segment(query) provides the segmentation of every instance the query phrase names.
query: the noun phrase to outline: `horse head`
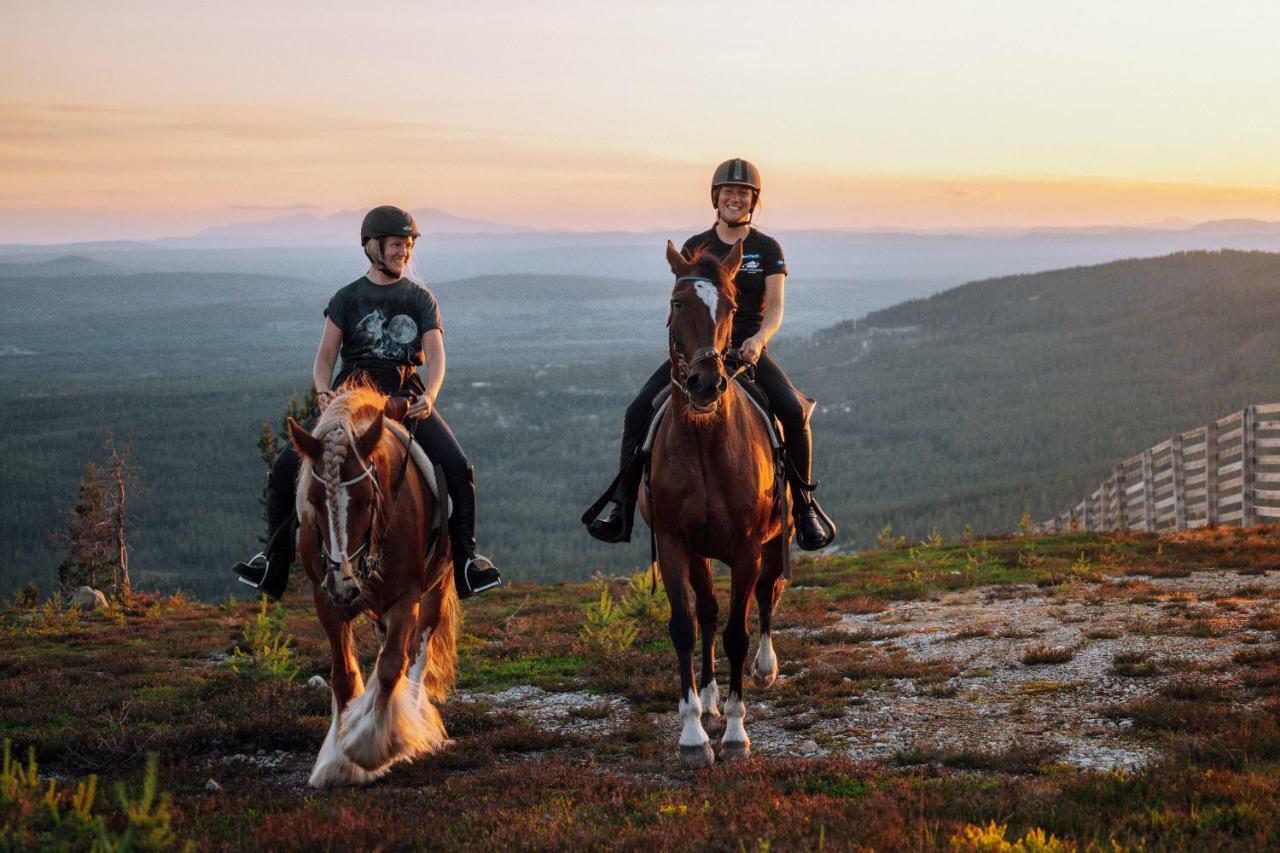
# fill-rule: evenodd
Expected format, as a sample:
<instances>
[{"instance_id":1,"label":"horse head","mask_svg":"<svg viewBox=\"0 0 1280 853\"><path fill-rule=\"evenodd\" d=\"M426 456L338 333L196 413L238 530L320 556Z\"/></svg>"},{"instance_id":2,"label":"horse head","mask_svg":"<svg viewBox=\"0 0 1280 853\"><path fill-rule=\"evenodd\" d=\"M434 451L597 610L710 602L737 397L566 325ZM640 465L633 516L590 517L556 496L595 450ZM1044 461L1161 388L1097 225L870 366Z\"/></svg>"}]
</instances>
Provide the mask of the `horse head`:
<instances>
[{"instance_id":1,"label":"horse head","mask_svg":"<svg viewBox=\"0 0 1280 853\"><path fill-rule=\"evenodd\" d=\"M743 258L742 242L738 241L722 261L701 250L690 258L677 251L668 240L667 257L676 280L671 297L668 321L672 380L688 399L689 410L695 414L707 414L716 411L721 395L728 389L729 378L724 366L724 355L730 343L733 317L736 310L734 279Z\"/></svg>"},{"instance_id":2,"label":"horse head","mask_svg":"<svg viewBox=\"0 0 1280 853\"><path fill-rule=\"evenodd\" d=\"M373 453L384 431L384 416L380 411L358 435L350 419L323 418L313 435L291 417L288 423L291 442L301 456L310 462L308 482L302 485L312 514L320 549L328 568L322 586L336 605L351 605L362 593L362 581L371 571L371 562L379 556L371 554L376 533L379 496L378 481Z\"/></svg>"}]
</instances>

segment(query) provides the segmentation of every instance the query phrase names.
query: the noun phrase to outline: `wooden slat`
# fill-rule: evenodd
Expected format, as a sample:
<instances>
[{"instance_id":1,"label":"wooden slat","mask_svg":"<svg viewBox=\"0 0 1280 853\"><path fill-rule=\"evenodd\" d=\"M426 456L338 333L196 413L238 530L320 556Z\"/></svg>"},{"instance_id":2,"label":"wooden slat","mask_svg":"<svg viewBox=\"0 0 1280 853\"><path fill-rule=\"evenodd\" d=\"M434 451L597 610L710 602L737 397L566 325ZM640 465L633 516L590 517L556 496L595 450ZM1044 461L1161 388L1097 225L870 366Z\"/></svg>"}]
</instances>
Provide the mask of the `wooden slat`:
<instances>
[{"instance_id":1,"label":"wooden slat","mask_svg":"<svg viewBox=\"0 0 1280 853\"><path fill-rule=\"evenodd\" d=\"M1219 523L1228 523L1238 521L1242 518L1242 512L1239 510L1235 510L1227 513L1223 513L1219 515Z\"/></svg>"},{"instance_id":2,"label":"wooden slat","mask_svg":"<svg viewBox=\"0 0 1280 853\"><path fill-rule=\"evenodd\" d=\"M1256 513L1260 518L1280 519L1280 507L1259 506L1254 509Z\"/></svg>"},{"instance_id":3,"label":"wooden slat","mask_svg":"<svg viewBox=\"0 0 1280 853\"><path fill-rule=\"evenodd\" d=\"M1264 404L1255 406L1255 412L1260 415L1280 414L1280 403L1273 403L1271 404Z\"/></svg>"},{"instance_id":4,"label":"wooden slat","mask_svg":"<svg viewBox=\"0 0 1280 853\"><path fill-rule=\"evenodd\" d=\"M1258 500L1280 500L1280 490L1271 490L1257 489L1255 488L1253 492L1254 497Z\"/></svg>"},{"instance_id":5,"label":"wooden slat","mask_svg":"<svg viewBox=\"0 0 1280 853\"><path fill-rule=\"evenodd\" d=\"M1259 449L1280 449L1280 437L1275 438L1256 438L1254 442L1254 446Z\"/></svg>"},{"instance_id":6,"label":"wooden slat","mask_svg":"<svg viewBox=\"0 0 1280 853\"><path fill-rule=\"evenodd\" d=\"M1255 482L1258 483L1275 484L1280 483L1280 472L1261 472L1256 474L1255 475Z\"/></svg>"},{"instance_id":7,"label":"wooden slat","mask_svg":"<svg viewBox=\"0 0 1280 853\"><path fill-rule=\"evenodd\" d=\"M1224 445L1230 442L1234 442L1239 440L1243 432L1241 427L1236 427L1236 428L1220 433L1218 439L1220 445Z\"/></svg>"},{"instance_id":8,"label":"wooden slat","mask_svg":"<svg viewBox=\"0 0 1280 853\"><path fill-rule=\"evenodd\" d=\"M1195 501L1200 501L1202 502L1205 495L1205 488L1189 488L1186 492L1185 498L1188 502ZM1204 510L1201 507L1201 512Z\"/></svg>"},{"instance_id":9,"label":"wooden slat","mask_svg":"<svg viewBox=\"0 0 1280 853\"><path fill-rule=\"evenodd\" d=\"M1242 483L1242 478L1238 476L1219 482L1219 502L1223 503L1227 502L1229 496L1234 495L1238 500Z\"/></svg>"},{"instance_id":10,"label":"wooden slat","mask_svg":"<svg viewBox=\"0 0 1280 853\"><path fill-rule=\"evenodd\" d=\"M1185 482L1188 489L1189 490L1194 487L1199 487L1203 486L1207 478L1205 473L1201 473L1187 476Z\"/></svg>"},{"instance_id":11,"label":"wooden slat","mask_svg":"<svg viewBox=\"0 0 1280 853\"><path fill-rule=\"evenodd\" d=\"M1218 502L1220 507L1223 506L1233 506L1241 504L1242 496L1237 489L1230 494L1220 497Z\"/></svg>"},{"instance_id":12,"label":"wooden slat","mask_svg":"<svg viewBox=\"0 0 1280 853\"><path fill-rule=\"evenodd\" d=\"M1221 436L1222 430L1226 429L1242 419L1243 411L1238 411L1217 420L1215 423Z\"/></svg>"},{"instance_id":13,"label":"wooden slat","mask_svg":"<svg viewBox=\"0 0 1280 853\"><path fill-rule=\"evenodd\" d=\"M1162 500L1158 500L1153 503L1153 507L1158 513L1174 506L1176 502L1176 497L1171 496Z\"/></svg>"},{"instance_id":14,"label":"wooden slat","mask_svg":"<svg viewBox=\"0 0 1280 853\"><path fill-rule=\"evenodd\" d=\"M1149 452L1154 456L1158 456L1166 451L1171 450L1172 439L1168 439L1152 447Z\"/></svg>"},{"instance_id":15,"label":"wooden slat","mask_svg":"<svg viewBox=\"0 0 1280 853\"><path fill-rule=\"evenodd\" d=\"M1239 460L1228 464L1219 466L1217 473L1220 479L1240 471L1243 466L1242 461Z\"/></svg>"},{"instance_id":16,"label":"wooden slat","mask_svg":"<svg viewBox=\"0 0 1280 853\"><path fill-rule=\"evenodd\" d=\"M1144 482L1140 481L1125 488L1124 493L1129 496L1138 495L1142 494L1144 487Z\"/></svg>"}]
</instances>

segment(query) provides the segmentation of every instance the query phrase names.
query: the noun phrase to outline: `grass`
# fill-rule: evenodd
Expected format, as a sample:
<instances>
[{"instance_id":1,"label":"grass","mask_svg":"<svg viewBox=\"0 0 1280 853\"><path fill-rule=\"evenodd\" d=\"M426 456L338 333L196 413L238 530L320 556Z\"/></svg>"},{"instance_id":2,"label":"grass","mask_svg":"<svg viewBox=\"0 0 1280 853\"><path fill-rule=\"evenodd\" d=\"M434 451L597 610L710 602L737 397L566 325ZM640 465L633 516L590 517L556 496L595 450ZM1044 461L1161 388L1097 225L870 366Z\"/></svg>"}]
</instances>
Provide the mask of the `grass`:
<instances>
[{"instance_id":1,"label":"grass","mask_svg":"<svg viewBox=\"0 0 1280 853\"><path fill-rule=\"evenodd\" d=\"M436 755L398 768L369 789L312 792L300 785L329 724L329 693L305 685L310 675L328 675L328 651L304 593L295 590L270 626L271 637L293 637L285 671L245 677L222 660L262 613L255 603L142 600L115 616L17 606L0 612L0 730L22 757L29 746L70 807L79 780L98 774L97 815L117 838L129 820L111 794L120 782L135 804L145 791L148 752L160 756L153 811L163 800L174 845L190 840L198 849L549 849L556 848L857 849L986 849L1049 849L1041 838L1080 848L1272 850L1280 844L1280 652L1269 637L1209 670L1184 670L1156 654L1122 649L1111 658L1114 675L1150 678L1142 698L1099 710L1161 759L1129 774L1081 771L1060 763L1051 741L1025 740L997 749L914 747L881 764L834 754L805 758L771 755L698 773L681 770L674 756L675 659L656 602L635 601L636 636L630 646L597 661L581 651L584 608L601 600L599 584L517 585L465 601L459 683L464 692L441 707L454 745ZM847 632L832 627L848 614L879 614L894 604L986 585L993 606L1030 594L1127 601L1164 594L1136 577L1219 570L1228 556L1250 567L1280 562L1280 533L1225 529L1166 538L1075 534L942 543L797 562L796 588L783 594L775 640L784 673L760 713L763 694L749 687L749 727L770 723L832 747L831 729L852 706L874 709L882 691L913 683L924 708L952 708L958 688L981 696L984 672L971 662L929 659L891 646L899 627L872 622ZM491 695L521 684L594 695L548 724L501 707ZM1058 680L1046 670L1019 688L1019 702L1079 694L1091 685ZM1266 598L1249 600L1222 630L1273 631ZM0 826L33 826L22 807L0 802ZM256 758L259 752L293 755L293 769L270 768ZM363 665L372 664L369 627L356 629ZM947 638L997 642L977 626ZM12 836L0 836L0 848L34 846ZM630 595L623 580L609 590L619 602ZM1190 622L1181 609L1160 616ZM222 790L205 792L211 776Z\"/></svg>"},{"instance_id":2,"label":"grass","mask_svg":"<svg viewBox=\"0 0 1280 853\"><path fill-rule=\"evenodd\" d=\"M1029 647L1023 651L1020 659L1023 664L1029 666L1050 665L1066 663L1074 657L1075 651L1072 647L1040 645Z\"/></svg>"}]
</instances>

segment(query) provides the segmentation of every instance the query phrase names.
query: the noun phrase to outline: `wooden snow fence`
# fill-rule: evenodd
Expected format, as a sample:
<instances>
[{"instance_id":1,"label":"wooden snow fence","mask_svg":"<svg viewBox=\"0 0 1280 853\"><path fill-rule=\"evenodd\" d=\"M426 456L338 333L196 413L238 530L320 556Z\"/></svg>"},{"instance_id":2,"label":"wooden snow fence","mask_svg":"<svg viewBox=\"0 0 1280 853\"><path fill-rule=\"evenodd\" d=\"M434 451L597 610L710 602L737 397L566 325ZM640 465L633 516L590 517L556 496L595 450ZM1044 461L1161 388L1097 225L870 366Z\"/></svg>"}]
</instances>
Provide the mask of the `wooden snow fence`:
<instances>
[{"instance_id":1,"label":"wooden snow fence","mask_svg":"<svg viewBox=\"0 0 1280 853\"><path fill-rule=\"evenodd\" d=\"M1280 522L1280 403L1250 406L1207 425L1175 436L1114 466L1109 477L1070 510L1032 527L1035 532L1133 530L1155 532L1191 529L1221 524L1248 526Z\"/></svg>"}]
</instances>

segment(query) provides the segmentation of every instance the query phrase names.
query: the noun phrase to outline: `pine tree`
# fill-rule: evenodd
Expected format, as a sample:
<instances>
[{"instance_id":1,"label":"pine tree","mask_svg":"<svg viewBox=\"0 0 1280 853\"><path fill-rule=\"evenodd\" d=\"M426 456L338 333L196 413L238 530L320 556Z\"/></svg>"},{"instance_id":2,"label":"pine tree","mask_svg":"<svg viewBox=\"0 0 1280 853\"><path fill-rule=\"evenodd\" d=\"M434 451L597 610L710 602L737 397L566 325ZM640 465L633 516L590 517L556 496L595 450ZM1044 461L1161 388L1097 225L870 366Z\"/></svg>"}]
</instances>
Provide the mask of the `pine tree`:
<instances>
[{"instance_id":1,"label":"pine tree","mask_svg":"<svg viewBox=\"0 0 1280 853\"><path fill-rule=\"evenodd\" d=\"M66 533L61 539L69 554L58 567L59 587L69 594L82 586L97 588L99 580L107 577L110 573L112 540L110 535L111 521L104 493L102 478L93 462L88 462L80 485L79 497L71 512Z\"/></svg>"}]
</instances>

